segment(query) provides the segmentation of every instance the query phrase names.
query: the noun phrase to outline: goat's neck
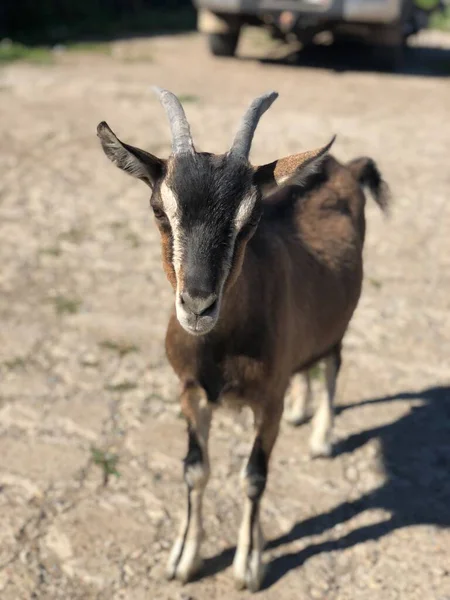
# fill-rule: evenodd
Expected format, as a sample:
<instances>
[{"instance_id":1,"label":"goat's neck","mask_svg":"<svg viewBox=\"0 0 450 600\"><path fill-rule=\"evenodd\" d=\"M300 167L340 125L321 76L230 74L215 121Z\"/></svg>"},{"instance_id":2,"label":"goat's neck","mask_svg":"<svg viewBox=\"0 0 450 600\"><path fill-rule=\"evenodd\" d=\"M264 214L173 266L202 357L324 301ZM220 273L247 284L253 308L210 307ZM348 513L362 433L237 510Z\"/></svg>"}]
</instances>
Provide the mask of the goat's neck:
<instances>
[{"instance_id":1,"label":"goat's neck","mask_svg":"<svg viewBox=\"0 0 450 600\"><path fill-rule=\"evenodd\" d=\"M218 332L220 336L236 335L236 333L241 332L247 327L249 321L253 319L254 311L258 309L257 304L258 289L255 285L258 279L257 272L251 256L251 249L247 248L246 256L244 260L242 268L236 280L224 295L221 311L221 316L218 326Z\"/></svg>"}]
</instances>

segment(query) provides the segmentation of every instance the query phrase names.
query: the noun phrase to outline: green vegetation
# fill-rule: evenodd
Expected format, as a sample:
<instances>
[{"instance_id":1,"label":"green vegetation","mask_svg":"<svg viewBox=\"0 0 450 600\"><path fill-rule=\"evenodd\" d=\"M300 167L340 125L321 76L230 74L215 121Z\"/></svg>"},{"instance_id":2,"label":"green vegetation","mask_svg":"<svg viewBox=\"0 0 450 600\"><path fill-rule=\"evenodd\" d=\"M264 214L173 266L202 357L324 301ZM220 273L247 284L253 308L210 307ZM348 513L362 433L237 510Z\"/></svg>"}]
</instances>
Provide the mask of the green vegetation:
<instances>
[{"instance_id":1,"label":"green vegetation","mask_svg":"<svg viewBox=\"0 0 450 600\"><path fill-rule=\"evenodd\" d=\"M117 466L119 458L117 454L114 454L108 451L105 451L95 447L91 447L91 457L94 463L95 464L100 467L103 475L103 485L105 486L108 484L110 476L113 475L118 478L121 476L118 470L117 471Z\"/></svg>"},{"instance_id":2,"label":"green vegetation","mask_svg":"<svg viewBox=\"0 0 450 600\"><path fill-rule=\"evenodd\" d=\"M98 53L107 55L111 55L111 44L107 42L79 42L75 43L71 43L64 47L68 52L81 52Z\"/></svg>"},{"instance_id":3,"label":"green vegetation","mask_svg":"<svg viewBox=\"0 0 450 600\"><path fill-rule=\"evenodd\" d=\"M67 314L72 315L77 313L81 305L81 301L77 299L70 298L60 295L53 298L52 301L54 305L56 313L59 315Z\"/></svg>"},{"instance_id":4,"label":"green vegetation","mask_svg":"<svg viewBox=\"0 0 450 600\"><path fill-rule=\"evenodd\" d=\"M5 361L4 364L5 367L10 370L21 369L25 368L28 359L25 357L15 357L15 358L8 360Z\"/></svg>"},{"instance_id":5,"label":"green vegetation","mask_svg":"<svg viewBox=\"0 0 450 600\"><path fill-rule=\"evenodd\" d=\"M49 64L53 62L53 58L51 50L49 48L39 47L29 47L19 43L14 43L9 40L3 40L0 44L0 64L16 61L20 60L37 64Z\"/></svg>"},{"instance_id":6,"label":"green vegetation","mask_svg":"<svg viewBox=\"0 0 450 600\"><path fill-rule=\"evenodd\" d=\"M450 6L447 6L443 12L438 12L432 15L430 22L430 28L440 29L441 30L450 31Z\"/></svg>"},{"instance_id":7,"label":"green vegetation","mask_svg":"<svg viewBox=\"0 0 450 600\"><path fill-rule=\"evenodd\" d=\"M85 237L85 231L82 229L77 227L73 227L68 230L62 233L58 236L59 240L63 240L68 241L74 244L79 244Z\"/></svg>"},{"instance_id":8,"label":"green vegetation","mask_svg":"<svg viewBox=\"0 0 450 600\"><path fill-rule=\"evenodd\" d=\"M124 381L116 384L107 384L104 386L106 390L110 391L119 392L124 392L129 391L136 388L137 384L133 382Z\"/></svg>"},{"instance_id":9,"label":"green vegetation","mask_svg":"<svg viewBox=\"0 0 450 600\"><path fill-rule=\"evenodd\" d=\"M138 352L139 348L136 345L125 342L118 342L111 340L104 340L99 343L99 346L105 349L111 350L117 352L121 358L126 355L133 352Z\"/></svg>"},{"instance_id":10,"label":"green vegetation","mask_svg":"<svg viewBox=\"0 0 450 600\"><path fill-rule=\"evenodd\" d=\"M130 244L133 248L139 248L141 244L141 240L139 236L134 232L130 230L125 234L125 238Z\"/></svg>"},{"instance_id":11,"label":"green vegetation","mask_svg":"<svg viewBox=\"0 0 450 600\"><path fill-rule=\"evenodd\" d=\"M62 252L60 247L58 246L60 245L53 245L55 246L50 246L39 250L39 254L43 255L47 255L56 257L61 255Z\"/></svg>"},{"instance_id":12,"label":"green vegetation","mask_svg":"<svg viewBox=\"0 0 450 600\"><path fill-rule=\"evenodd\" d=\"M379 289L382 287L382 283L378 280L373 278L369 278L369 281L372 286L377 289Z\"/></svg>"}]
</instances>

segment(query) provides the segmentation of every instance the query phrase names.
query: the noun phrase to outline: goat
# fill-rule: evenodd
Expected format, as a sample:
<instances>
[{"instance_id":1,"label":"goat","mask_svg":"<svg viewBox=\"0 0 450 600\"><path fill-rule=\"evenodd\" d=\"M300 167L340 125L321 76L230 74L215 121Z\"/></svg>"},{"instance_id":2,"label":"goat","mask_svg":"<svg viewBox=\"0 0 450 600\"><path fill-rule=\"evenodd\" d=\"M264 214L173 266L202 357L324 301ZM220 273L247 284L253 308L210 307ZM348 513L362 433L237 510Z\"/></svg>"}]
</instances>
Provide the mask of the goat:
<instances>
[{"instance_id":1,"label":"goat","mask_svg":"<svg viewBox=\"0 0 450 600\"><path fill-rule=\"evenodd\" d=\"M239 402L253 410L255 430L252 450L242 473L245 503L233 565L237 587L258 591L264 576L262 557L263 540L260 525L260 504L266 485L270 455L278 435L285 394L293 374L304 373L319 360L324 360L327 390L314 418L311 448L313 456L329 455L334 392L341 361L341 343L360 296L363 275L362 256L365 229L363 185L368 185L381 208L387 207L387 189L372 159L362 158L343 166L328 154L334 140L319 150L289 156L256 168L247 160L258 121L279 94L272 92L253 100L228 152L222 155L196 151L184 111L177 97L167 90L156 89L169 120L172 136L172 154L164 160L120 141L104 121L96 129L105 153L119 168L145 182L151 189L150 203L161 235L163 268L175 293L175 308L169 320L165 343L167 357L181 383L181 409L187 421L188 449L184 462L184 477L187 488L186 513L168 561L167 575L185 582L191 579L201 565L202 497L209 477L208 438L212 413L222 400Z\"/></svg>"}]
</instances>

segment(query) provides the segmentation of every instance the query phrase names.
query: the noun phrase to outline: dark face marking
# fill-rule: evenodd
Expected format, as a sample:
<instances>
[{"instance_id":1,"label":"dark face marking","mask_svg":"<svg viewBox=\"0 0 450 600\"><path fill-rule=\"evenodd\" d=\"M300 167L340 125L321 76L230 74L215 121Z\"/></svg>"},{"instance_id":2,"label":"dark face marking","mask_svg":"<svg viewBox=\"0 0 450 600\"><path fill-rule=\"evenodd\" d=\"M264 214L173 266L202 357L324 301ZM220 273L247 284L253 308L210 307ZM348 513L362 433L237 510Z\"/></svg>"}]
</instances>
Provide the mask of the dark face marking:
<instances>
[{"instance_id":1,"label":"dark face marking","mask_svg":"<svg viewBox=\"0 0 450 600\"><path fill-rule=\"evenodd\" d=\"M234 156L202 154L176 156L169 168L161 194L161 201L170 222L173 248L173 261L177 279L177 315L180 322L190 333L202 334L210 331L218 319L222 292L240 245L259 220L260 212L257 189L253 184L253 170L246 160Z\"/></svg>"}]
</instances>

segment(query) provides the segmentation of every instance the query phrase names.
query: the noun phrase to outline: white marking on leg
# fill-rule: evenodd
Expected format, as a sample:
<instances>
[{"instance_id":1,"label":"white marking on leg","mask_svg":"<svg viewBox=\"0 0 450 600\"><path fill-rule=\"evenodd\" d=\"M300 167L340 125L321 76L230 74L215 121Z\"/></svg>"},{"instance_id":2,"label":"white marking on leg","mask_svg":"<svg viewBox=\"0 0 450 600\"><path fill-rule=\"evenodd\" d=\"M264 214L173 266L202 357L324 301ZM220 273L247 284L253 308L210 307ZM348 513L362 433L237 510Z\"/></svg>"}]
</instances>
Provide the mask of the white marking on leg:
<instances>
[{"instance_id":1,"label":"white marking on leg","mask_svg":"<svg viewBox=\"0 0 450 600\"><path fill-rule=\"evenodd\" d=\"M237 547L233 563L234 578L238 589L242 589L247 588L252 591L256 591L260 589L264 577L265 571L264 565L262 562L262 551L264 542L259 519L259 506L247 498L244 505L244 512L239 532ZM255 511L253 522L252 525L252 512Z\"/></svg>"},{"instance_id":2,"label":"white marking on leg","mask_svg":"<svg viewBox=\"0 0 450 600\"><path fill-rule=\"evenodd\" d=\"M209 464L207 444L212 413L205 394L203 390L195 390L190 401L195 415L193 424L196 437L202 451L203 462L188 467L185 474L185 479L188 490L188 500L185 515L182 521L179 533L170 554L167 566L167 576L171 579L175 577L183 582L188 582L201 566L200 548L203 537L202 508L203 495L209 476Z\"/></svg>"},{"instance_id":3,"label":"white marking on leg","mask_svg":"<svg viewBox=\"0 0 450 600\"><path fill-rule=\"evenodd\" d=\"M176 569L176 576L181 582L188 582L201 566L202 562L199 552L203 536L202 511L202 503L204 490L204 486L198 489L192 489L190 493L190 519L185 530L184 543L182 543L182 551ZM180 545L177 539L176 546Z\"/></svg>"},{"instance_id":4,"label":"white marking on leg","mask_svg":"<svg viewBox=\"0 0 450 600\"><path fill-rule=\"evenodd\" d=\"M312 457L326 457L331 455L332 446L331 443L331 438L333 423L333 406L336 388L337 370L336 356L333 354L325 359L325 369L326 393L322 393L319 404L313 419L312 428L312 432L310 440L310 452Z\"/></svg>"},{"instance_id":5,"label":"white marking on leg","mask_svg":"<svg viewBox=\"0 0 450 600\"><path fill-rule=\"evenodd\" d=\"M248 496L253 494L252 482L248 478L247 473L248 461L243 466L241 473L241 482L246 495L243 514L238 536L237 548L233 562L233 568L236 587L240 589L246 588L254 592L260 589L265 573L265 567L262 561L262 553L264 544L264 540L260 523L260 499L255 501L248 498Z\"/></svg>"},{"instance_id":6,"label":"white marking on leg","mask_svg":"<svg viewBox=\"0 0 450 600\"><path fill-rule=\"evenodd\" d=\"M311 379L308 371L297 374L292 378L290 393L291 401L290 406L286 411L284 417L286 421L295 426L298 426L306 422L310 417L310 409L312 401L312 392Z\"/></svg>"},{"instance_id":7,"label":"white marking on leg","mask_svg":"<svg viewBox=\"0 0 450 600\"><path fill-rule=\"evenodd\" d=\"M172 547L167 565L166 572L168 579L173 579L176 577L177 567L181 557L185 541L185 538L188 525L187 515L187 511L180 525L180 530L177 538Z\"/></svg>"}]
</instances>

